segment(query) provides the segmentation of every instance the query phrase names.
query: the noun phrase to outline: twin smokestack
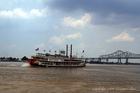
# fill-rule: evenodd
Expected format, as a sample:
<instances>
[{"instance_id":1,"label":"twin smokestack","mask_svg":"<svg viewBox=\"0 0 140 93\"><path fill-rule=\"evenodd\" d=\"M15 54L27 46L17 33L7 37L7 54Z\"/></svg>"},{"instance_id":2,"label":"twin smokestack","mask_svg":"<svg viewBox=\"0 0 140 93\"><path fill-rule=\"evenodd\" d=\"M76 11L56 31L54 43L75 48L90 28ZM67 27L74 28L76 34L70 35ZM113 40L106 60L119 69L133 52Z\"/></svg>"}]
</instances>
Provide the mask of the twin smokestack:
<instances>
[{"instance_id":1,"label":"twin smokestack","mask_svg":"<svg viewBox=\"0 0 140 93\"><path fill-rule=\"evenodd\" d=\"M72 58L72 45L71 43L70 52L70 58ZM66 45L66 55L68 58L68 45Z\"/></svg>"}]
</instances>

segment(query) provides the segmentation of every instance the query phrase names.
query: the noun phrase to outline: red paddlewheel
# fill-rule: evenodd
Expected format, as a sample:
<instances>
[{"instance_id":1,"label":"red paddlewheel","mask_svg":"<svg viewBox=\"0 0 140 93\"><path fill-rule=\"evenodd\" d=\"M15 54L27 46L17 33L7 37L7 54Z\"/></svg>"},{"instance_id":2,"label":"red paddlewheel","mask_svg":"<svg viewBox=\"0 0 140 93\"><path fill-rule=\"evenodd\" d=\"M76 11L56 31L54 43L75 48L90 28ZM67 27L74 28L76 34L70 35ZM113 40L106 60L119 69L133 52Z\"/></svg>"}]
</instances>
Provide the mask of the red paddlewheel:
<instances>
[{"instance_id":1,"label":"red paddlewheel","mask_svg":"<svg viewBox=\"0 0 140 93\"><path fill-rule=\"evenodd\" d=\"M33 63L37 60L35 59L28 59L27 62L29 63Z\"/></svg>"}]
</instances>

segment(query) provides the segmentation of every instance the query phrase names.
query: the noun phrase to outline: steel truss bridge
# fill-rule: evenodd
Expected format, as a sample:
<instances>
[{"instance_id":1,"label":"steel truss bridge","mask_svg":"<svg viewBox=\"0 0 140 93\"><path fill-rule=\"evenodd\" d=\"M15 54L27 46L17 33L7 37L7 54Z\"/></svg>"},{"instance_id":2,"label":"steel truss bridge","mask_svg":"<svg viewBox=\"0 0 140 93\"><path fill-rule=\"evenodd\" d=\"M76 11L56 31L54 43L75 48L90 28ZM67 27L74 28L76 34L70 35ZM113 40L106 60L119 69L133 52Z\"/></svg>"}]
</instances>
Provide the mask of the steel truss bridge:
<instances>
[{"instance_id":1,"label":"steel truss bridge","mask_svg":"<svg viewBox=\"0 0 140 93\"><path fill-rule=\"evenodd\" d=\"M86 60L90 60L95 61L93 60L98 60L98 62L101 62L102 58L104 60L106 60L106 62L109 62L109 59L118 59L118 63L121 63L121 59L126 59L126 63L128 63L128 59L140 59L140 54L135 54L128 51L125 52L121 50L119 50L110 54L104 55L99 56L99 58L86 58Z\"/></svg>"}]
</instances>

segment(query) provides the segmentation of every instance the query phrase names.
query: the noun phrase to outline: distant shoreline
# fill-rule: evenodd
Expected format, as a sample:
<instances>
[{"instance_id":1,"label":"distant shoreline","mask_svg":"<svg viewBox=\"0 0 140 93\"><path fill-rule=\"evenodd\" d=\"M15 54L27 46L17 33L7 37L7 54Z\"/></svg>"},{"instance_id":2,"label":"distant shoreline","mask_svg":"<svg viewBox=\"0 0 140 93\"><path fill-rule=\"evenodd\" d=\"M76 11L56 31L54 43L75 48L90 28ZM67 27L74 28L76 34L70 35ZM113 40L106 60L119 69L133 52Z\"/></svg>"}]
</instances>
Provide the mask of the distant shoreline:
<instances>
[{"instance_id":1,"label":"distant shoreline","mask_svg":"<svg viewBox=\"0 0 140 93\"><path fill-rule=\"evenodd\" d=\"M123 65L140 65L140 63L126 63L128 64L124 63L119 63L115 62L117 63L113 62L108 62L110 63L106 62L87 62L85 63L94 64L110 64Z\"/></svg>"},{"instance_id":2,"label":"distant shoreline","mask_svg":"<svg viewBox=\"0 0 140 93\"><path fill-rule=\"evenodd\" d=\"M26 62L24 61L14 61L4 60L0 60L0 62Z\"/></svg>"}]
</instances>

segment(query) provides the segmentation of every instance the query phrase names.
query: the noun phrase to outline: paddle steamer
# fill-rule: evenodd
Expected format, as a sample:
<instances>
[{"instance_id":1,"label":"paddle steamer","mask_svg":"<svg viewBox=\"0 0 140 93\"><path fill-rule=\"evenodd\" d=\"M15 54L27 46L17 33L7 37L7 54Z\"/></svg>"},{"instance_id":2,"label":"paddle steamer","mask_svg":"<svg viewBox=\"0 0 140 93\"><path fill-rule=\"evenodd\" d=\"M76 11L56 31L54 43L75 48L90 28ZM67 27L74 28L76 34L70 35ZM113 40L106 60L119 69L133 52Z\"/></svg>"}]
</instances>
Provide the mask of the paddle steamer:
<instances>
[{"instance_id":1,"label":"paddle steamer","mask_svg":"<svg viewBox=\"0 0 140 93\"><path fill-rule=\"evenodd\" d=\"M52 55L48 53L44 54L42 53L38 53L34 56L32 56L32 58L27 60L27 62L31 64L31 65L38 66L55 67L62 67L60 66L65 67L82 67L86 66L85 63L85 62L84 58L82 58L72 57L72 46L71 44L70 56L68 56L68 45L66 45L66 55L56 54ZM65 53L65 51L62 52Z\"/></svg>"}]
</instances>

